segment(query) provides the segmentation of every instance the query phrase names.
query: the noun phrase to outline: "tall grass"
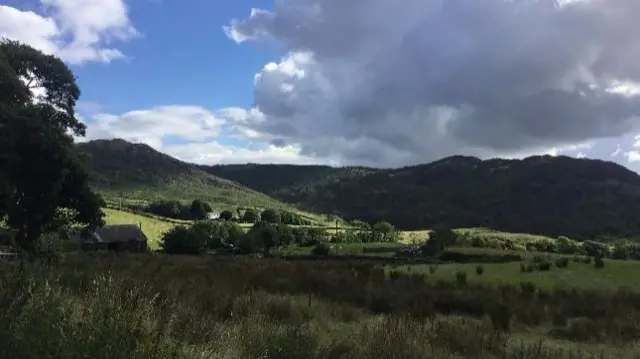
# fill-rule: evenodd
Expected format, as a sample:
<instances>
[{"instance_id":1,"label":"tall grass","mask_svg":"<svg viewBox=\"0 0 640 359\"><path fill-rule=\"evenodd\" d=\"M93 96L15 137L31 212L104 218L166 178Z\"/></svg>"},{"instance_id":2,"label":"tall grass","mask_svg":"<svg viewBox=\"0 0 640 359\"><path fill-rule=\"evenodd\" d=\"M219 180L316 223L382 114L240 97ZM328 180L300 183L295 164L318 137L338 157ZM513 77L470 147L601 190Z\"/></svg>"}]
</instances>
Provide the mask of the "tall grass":
<instances>
[{"instance_id":1,"label":"tall grass","mask_svg":"<svg viewBox=\"0 0 640 359\"><path fill-rule=\"evenodd\" d=\"M612 309L619 307L632 317L637 316L632 303L639 303L631 293L610 293L592 300L580 293L543 293L537 290L523 294L519 288L503 288L494 294L492 306L487 302L490 291L470 286L432 286L404 274L389 280L375 268L362 263L284 263L275 261L247 259L231 260L154 255L122 256L69 256L54 266L41 264L2 264L0 273L0 358L305 358L560 358L637 357L640 353L633 345L634 321L622 321L622 314ZM612 304L597 309L610 317L610 321L578 319L593 313L589 308L605 298ZM564 317L567 321L557 321L558 335L541 334L552 316ZM574 295L587 302L575 309L576 318L567 318L569 305L562 307L561 301L576 303ZM541 322L523 320L520 306L540 316ZM576 337L577 330L590 331L594 326L600 333L599 337ZM485 309L485 315L473 315L462 309L471 305L473 299L477 303L476 314ZM497 326L496 321L504 317L514 325ZM617 333L605 323L620 323ZM513 329L520 326L539 328L535 330ZM445 307L445 299L456 304Z\"/></svg>"}]
</instances>

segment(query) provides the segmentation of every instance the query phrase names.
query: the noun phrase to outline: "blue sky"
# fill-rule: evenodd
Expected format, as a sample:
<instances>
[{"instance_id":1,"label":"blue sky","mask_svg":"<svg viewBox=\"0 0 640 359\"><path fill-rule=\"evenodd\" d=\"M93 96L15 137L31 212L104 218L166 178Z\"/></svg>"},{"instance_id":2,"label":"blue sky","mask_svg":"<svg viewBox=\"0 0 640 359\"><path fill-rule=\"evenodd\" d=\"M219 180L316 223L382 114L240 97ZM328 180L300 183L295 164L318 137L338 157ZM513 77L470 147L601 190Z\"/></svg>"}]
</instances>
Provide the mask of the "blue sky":
<instances>
[{"instance_id":1,"label":"blue sky","mask_svg":"<svg viewBox=\"0 0 640 359\"><path fill-rule=\"evenodd\" d=\"M615 10L611 0L577 0L552 8L544 1L479 0L475 2L427 0L356 0L350 1L292 0L179 1L175 0L0 0L0 36L16 39L62 58L76 74L83 93L77 111L88 126L86 140L118 137L148 145L186 161L211 164L241 162L355 164L390 167L426 162L457 153L482 157L522 157L535 154L559 154L616 161L638 172L640 168L640 40L634 35L640 28L632 15L637 9L637 0L615 0Z\"/></svg>"}]
</instances>

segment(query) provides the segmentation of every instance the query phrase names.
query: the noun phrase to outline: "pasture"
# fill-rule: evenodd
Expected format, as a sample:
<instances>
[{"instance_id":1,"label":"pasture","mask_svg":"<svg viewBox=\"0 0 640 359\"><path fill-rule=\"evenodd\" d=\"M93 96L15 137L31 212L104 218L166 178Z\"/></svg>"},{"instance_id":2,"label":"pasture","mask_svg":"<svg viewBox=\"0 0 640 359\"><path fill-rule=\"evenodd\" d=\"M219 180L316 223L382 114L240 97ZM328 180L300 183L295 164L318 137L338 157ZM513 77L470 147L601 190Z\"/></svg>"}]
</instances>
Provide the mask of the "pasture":
<instances>
[{"instance_id":1,"label":"pasture","mask_svg":"<svg viewBox=\"0 0 640 359\"><path fill-rule=\"evenodd\" d=\"M630 316L640 299L639 295L626 292L522 292L518 286L504 286L497 290L490 287L414 281L411 276L391 279L378 275L378 270L364 261L344 263L303 262L291 263L268 259L171 256L155 255L69 255L53 266L35 263L20 268L0 263L0 316L6 319L0 322L0 357L25 358L63 357L68 358L178 358L182 359L227 358L361 359L378 358L404 359L433 358L540 359L587 358L638 358L640 351L635 341L640 333L640 323Z\"/></svg>"},{"instance_id":2,"label":"pasture","mask_svg":"<svg viewBox=\"0 0 640 359\"><path fill-rule=\"evenodd\" d=\"M640 261L631 261L605 260L604 268L596 269L593 263L588 264L570 261L567 268L558 268L553 262L550 271L521 272L520 262L498 263L461 263L430 265L410 265L386 268L390 271L399 271L424 275L427 281L434 282L441 281L456 282L456 273L463 272L467 274L467 280L470 284L489 285L495 286L502 285L518 285L524 282L532 283L538 288L547 290L564 289L577 289L611 291L624 287L640 292L640 283L637 279L640 274ZM479 264L485 269L482 275L476 275L476 269ZM436 267L435 271L430 267Z\"/></svg>"},{"instance_id":3,"label":"pasture","mask_svg":"<svg viewBox=\"0 0 640 359\"><path fill-rule=\"evenodd\" d=\"M150 248L158 248L163 234L165 233L177 225L190 223L191 222L183 221L171 220L161 217L145 216L129 212L107 208L103 208L105 215L105 221L107 225L126 224L136 224L141 225L142 230L148 238L149 242L148 244Z\"/></svg>"}]
</instances>

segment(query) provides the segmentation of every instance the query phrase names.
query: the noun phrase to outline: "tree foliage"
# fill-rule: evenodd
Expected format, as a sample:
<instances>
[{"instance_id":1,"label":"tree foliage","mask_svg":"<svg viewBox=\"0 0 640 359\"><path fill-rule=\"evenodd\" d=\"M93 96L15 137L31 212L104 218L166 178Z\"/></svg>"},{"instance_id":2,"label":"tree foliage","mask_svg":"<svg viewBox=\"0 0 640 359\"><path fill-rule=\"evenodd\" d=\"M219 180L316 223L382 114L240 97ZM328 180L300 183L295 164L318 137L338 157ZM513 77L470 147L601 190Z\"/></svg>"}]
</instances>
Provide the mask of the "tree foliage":
<instances>
[{"instance_id":1,"label":"tree foliage","mask_svg":"<svg viewBox=\"0 0 640 359\"><path fill-rule=\"evenodd\" d=\"M230 210L226 210L221 212L219 218L226 221L230 221L233 217L233 212L230 211Z\"/></svg>"},{"instance_id":2,"label":"tree foliage","mask_svg":"<svg viewBox=\"0 0 640 359\"><path fill-rule=\"evenodd\" d=\"M474 157L454 156L427 164L395 169L349 168L335 168L324 166L252 165L222 165L202 168L210 173L235 181L284 201L296 204L305 209L322 213L335 213L348 220L358 218L372 224L383 219L403 230L418 230L445 223L454 228L485 227L509 232L542 234L554 237L562 235L581 240L592 239L598 240L605 236L620 238L640 236L640 221L636 220L640 208L640 175L612 162L565 157L535 156L520 160L492 159L484 161Z\"/></svg>"},{"instance_id":3,"label":"tree foliage","mask_svg":"<svg viewBox=\"0 0 640 359\"><path fill-rule=\"evenodd\" d=\"M193 219L198 220L205 219L209 216L208 215L203 202L198 199L194 199L190 207L190 212Z\"/></svg>"},{"instance_id":4,"label":"tree foliage","mask_svg":"<svg viewBox=\"0 0 640 359\"><path fill-rule=\"evenodd\" d=\"M71 134L83 136L86 128L75 116L74 107L80 93L73 74L60 59L50 56L21 43L3 40L0 45L0 215L16 233L16 242L26 251L35 251L35 243L42 233L70 224L81 224L91 228L104 225L100 208L103 204L102 199L91 191L88 185L88 175L81 156L76 152ZM35 98L33 90L37 88L45 94Z\"/></svg>"},{"instance_id":5,"label":"tree foliage","mask_svg":"<svg viewBox=\"0 0 640 359\"><path fill-rule=\"evenodd\" d=\"M261 220L268 223L279 223L281 220L281 216L280 214L277 210L273 209L265 209L261 214Z\"/></svg>"}]
</instances>

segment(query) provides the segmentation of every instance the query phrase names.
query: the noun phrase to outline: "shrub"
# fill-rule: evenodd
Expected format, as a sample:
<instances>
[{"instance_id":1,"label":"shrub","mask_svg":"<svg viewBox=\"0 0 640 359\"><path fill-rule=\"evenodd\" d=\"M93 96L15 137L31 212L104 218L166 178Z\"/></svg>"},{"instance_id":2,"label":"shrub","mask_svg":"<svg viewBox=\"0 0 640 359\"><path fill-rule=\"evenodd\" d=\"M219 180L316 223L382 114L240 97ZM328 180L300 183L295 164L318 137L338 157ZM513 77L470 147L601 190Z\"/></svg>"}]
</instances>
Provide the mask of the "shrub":
<instances>
[{"instance_id":1,"label":"shrub","mask_svg":"<svg viewBox=\"0 0 640 359\"><path fill-rule=\"evenodd\" d=\"M550 262L546 261L543 262L538 264L538 267L540 271L550 271L552 266Z\"/></svg>"},{"instance_id":2,"label":"shrub","mask_svg":"<svg viewBox=\"0 0 640 359\"><path fill-rule=\"evenodd\" d=\"M207 214L204 204L201 200L195 199L197 200L193 200L192 205L191 203L190 211L192 218L197 220L202 219L206 219L208 215Z\"/></svg>"},{"instance_id":3,"label":"shrub","mask_svg":"<svg viewBox=\"0 0 640 359\"><path fill-rule=\"evenodd\" d=\"M467 284L467 273L462 271L457 271L455 275L456 277L456 282L457 284L462 286Z\"/></svg>"},{"instance_id":4,"label":"shrub","mask_svg":"<svg viewBox=\"0 0 640 359\"><path fill-rule=\"evenodd\" d=\"M530 265L527 265L526 270L526 272L530 273L534 271L534 268L532 264L528 264Z\"/></svg>"},{"instance_id":5,"label":"shrub","mask_svg":"<svg viewBox=\"0 0 640 359\"><path fill-rule=\"evenodd\" d=\"M230 221L233 217L233 213L229 210L225 210L220 213L219 218L226 221Z\"/></svg>"},{"instance_id":6,"label":"shrub","mask_svg":"<svg viewBox=\"0 0 640 359\"><path fill-rule=\"evenodd\" d=\"M611 254L611 258L613 259L622 260L626 260L629 258L630 250L629 246L622 244L615 246Z\"/></svg>"},{"instance_id":7,"label":"shrub","mask_svg":"<svg viewBox=\"0 0 640 359\"><path fill-rule=\"evenodd\" d=\"M262 212L261 216L261 220L268 223L277 223L281 222L281 216L279 212L273 209L267 209Z\"/></svg>"},{"instance_id":8,"label":"shrub","mask_svg":"<svg viewBox=\"0 0 640 359\"><path fill-rule=\"evenodd\" d=\"M438 267L433 265L429 267L429 272L430 274L434 274L436 272L437 268Z\"/></svg>"},{"instance_id":9,"label":"shrub","mask_svg":"<svg viewBox=\"0 0 640 359\"><path fill-rule=\"evenodd\" d=\"M526 272L526 267L524 263L520 263L520 270L522 273Z\"/></svg>"},{"instance_id":10,"label":"shrub","mask_svg":"<svg viewBox=\"0 0 640 359\"><path fill-rule=\"evenodd\" d=\"M475 269L476 269L476 274L479 275L479 276L484 274L484 266L480 265L477 265Z\"/></svg>"},{"instance_id":11,"label":"shrub","mask_svg":"<svg viewBox=\"0 0 640 359\"><path fill-rule=\"evenodd\" d=\"M243 252L250 253L261 251L268 253L271 249L279 244L279 234L277 229L273 224L262 221L255 224L246 234L240 242L240 247Z\"/></svg>"},{"instance_id":12,"label":"shrub","mask_svg":"<svg viewBox=\"0 0 640 359\"><path fill-rule=\"evenodd\" d=\"M166 233L163 236L161 240L161 248L165 253L174 254L201 254L206 251L207 237L198 232L190 230L184 226L176 226Z\"/></svg>"},{"instance_id":13,"label":"shrub","mask_svg":"<svg viewBox=\"0 0 640 359\"><path fill-rule=\"evenodd\" d=\"M252 210L249 209L245 211L242 218L242 222L247 223L255 223L258 219L258 217L256 213Z\"/></svg>"},{"instance_id":14,"label":"shrub","mask_svg":"<svg viewBox=\"0 0 640 359\"><path fill-rule=\"evenodd\" d=\"M471 240L471 244L473 247L482 248L486 247L487 245L487 241L483 238L478 236L474 236Z\"/></svg>"},{"instance_id":15,"label":"shrub","mask_svg":"<svg viewBox=\"0 0 640 359\"><path fill-rule=\"evenodd\" d=\"M327 244L321 243L319 243L312 248L311 253L312 255L317 256L328 256L330 253L330 248Z\"/></svg>"},{"instance_id":16,"label":"shrub","mask_svg":"<svg viewBox=\"0 0 640 359\"><path fill-rule=\"evenodd\" d=\"M378 242L398 242L400 234L393 225L387 222L377 222L372 228L373 241Z\"/></svg>"},{"instance_id":17,"label":"shrub","mask_svg":"<svg viewBox=\"0 0 640 359\"><path fill-rule=\"evenodd\" d=\"M605 263L604 262L604 261L601 256L600 258L599 256L594 258L594 264L595 268L600 269L604 268Z\"/></svg>"},{"instance_id":18,"label":"shrub","mask_svg":"<svg viewBox=\"0 0 640 359\"><path fill-rule=\"evenodd\" d=\"M556 260L556 266L559 268L567 268L569 263L569 259L567 258L560 258Z\"/></svg>"}]
</instances>

